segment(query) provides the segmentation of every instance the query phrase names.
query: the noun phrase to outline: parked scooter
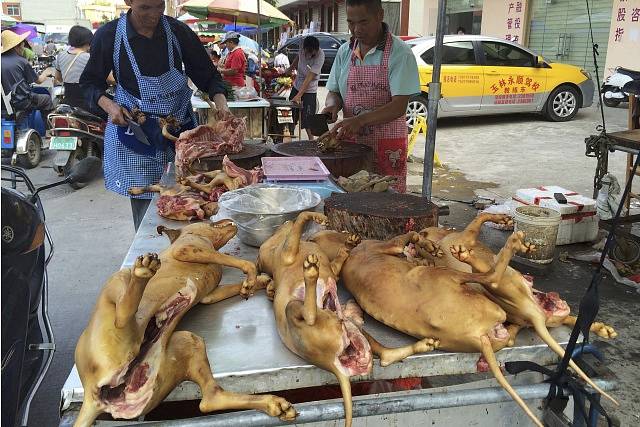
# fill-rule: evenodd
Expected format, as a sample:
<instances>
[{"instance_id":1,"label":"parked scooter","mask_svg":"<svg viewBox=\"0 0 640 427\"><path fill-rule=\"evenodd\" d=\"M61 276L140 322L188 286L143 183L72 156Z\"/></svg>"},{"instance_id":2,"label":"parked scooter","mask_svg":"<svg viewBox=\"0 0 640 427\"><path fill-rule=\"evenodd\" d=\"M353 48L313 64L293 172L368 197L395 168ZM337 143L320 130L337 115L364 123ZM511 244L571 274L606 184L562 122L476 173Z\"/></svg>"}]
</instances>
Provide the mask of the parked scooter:
<instances>
[{"instance_id":1,"label":"parked scooter","mask_svg":"<svg viewBox=\"0 0 640 427\"><path fill-rule=\"evenodd\" d=\"M18 164L23 167L29 169L36 167L41 161L42 151L49 148L49 141L44 137L45 133L45 122L39 111L30 109L24 110L16 110L11 103L11 93L7 94L2 89L2 131L1 150L2 158L11 158L12 165ZM31 89L37 93L49 93L46 88L36 87Z\"/></svg>"},{"instance_id":2,"label":"parked scooter","mask_svg":"<svg viewBox=\"0 0 640 427\"><path fill-rule=\"evenodd\" d=\"M53 243L46 226L44 210L38 192L67 183L88 181L91 177L100 171L101 161L94 157L88 157L78 163L64 180L36 189L23 169L2 164L2 180L11 182L13 186L1 188L1 224L2 230L1 263L1 295L2 299L1 314L1 347L2 361L1 382L2 404L2 426L27 426L30 405L51 363L55 346L53 334L48 315L48 285L47 268L54 251ZM26 185L26 194L16 189L18 183Z\"/></svg>"},{"instance_id":3,"label":"parked scooter","mask_svg":"<svg viewBox=\"0 0 640 427\"><path fill-rule=\"evenodd\" d=\"M622 102L627 102L630 95L640 96L640 71L635 71L621 67L617 67L612 75L606 78L602 84L601 91L603 102L606 106L612 107L616 107Z\"/></svg>"},{"instance_id":4,"label":"parked scooter","mask_svg":"<svg viewBox=\"0 0 640 427\"><path fill-rule=\"evenodd\" d=\"M51 136L50 149L56 149L56 154L52 166L59 176L67 176L75 163L83 158L93 156L102 159L104 144L104 132L106 125L106 121L100 117L77 107L61 104L48 117L50 128L49 132ZM70 184L74 189L79 189L85 186L88 182L77 181Z\"/></svg>"}]
</instances>

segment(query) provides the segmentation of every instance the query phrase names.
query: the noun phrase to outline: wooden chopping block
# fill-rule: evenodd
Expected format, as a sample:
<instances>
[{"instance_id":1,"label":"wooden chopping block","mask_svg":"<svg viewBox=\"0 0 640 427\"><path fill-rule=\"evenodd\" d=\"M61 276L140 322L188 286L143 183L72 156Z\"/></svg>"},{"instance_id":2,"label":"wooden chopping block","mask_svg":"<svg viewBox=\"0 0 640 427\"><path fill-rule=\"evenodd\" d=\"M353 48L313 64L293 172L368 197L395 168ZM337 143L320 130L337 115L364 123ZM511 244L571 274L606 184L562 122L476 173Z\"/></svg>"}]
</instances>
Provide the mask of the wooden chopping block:
<instances>
[{"instance_id":1,"label":"wooden chopping block","mask_svg":"<svg viewBox=\"0 0 640 427\"><path fill-rule=\"evenodd\" d=\"M329 221L329 228L339 231L345 231L356 234L365 239L386 240L411 231L418 231L427 227L438 226L438 206L421 197L407 194L391 193L334 193L324 201L324 211Z\"/></svg>"}]
</instances>

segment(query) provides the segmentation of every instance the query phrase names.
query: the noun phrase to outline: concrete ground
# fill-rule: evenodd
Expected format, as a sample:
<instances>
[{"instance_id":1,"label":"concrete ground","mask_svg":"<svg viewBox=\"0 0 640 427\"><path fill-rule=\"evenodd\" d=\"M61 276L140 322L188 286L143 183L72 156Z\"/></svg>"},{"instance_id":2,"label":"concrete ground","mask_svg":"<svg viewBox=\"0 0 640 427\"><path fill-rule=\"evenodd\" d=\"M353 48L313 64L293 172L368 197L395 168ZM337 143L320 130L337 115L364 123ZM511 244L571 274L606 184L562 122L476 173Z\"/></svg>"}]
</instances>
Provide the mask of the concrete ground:
<instances>
[{"instance_id":1,"label":"concrete ground","mask_svg":"<svg viewBox=\"0 0 640 427\"><path fill-rule=\"evenodd\" d=\"M567 123L549 123L534 115L513 115L489 117L442 119L438 131L437 150L448 169L437 169L434 184L434 196L459 200L468 200L478 193L507 198L514 189L540 185L556 184L590 195L595 160L584 157L584 138L594 132L598 117L596 108L581 111L575 121ZM73 352L77 338L85 326L100 288L108 276L118 269L134 235L128 199L106 192L100 179L79 191L61 187L47 191L42 196L56 251L49 268L50 282L50 314L56 336L57 349L52 367L33 404L30 425L57 426L60 390L73 364ZM600 319L613 325L619 332L619 338L605 345L609 365L621 379L621 389L615 393L623 404L617 412L624 425L640 425L639 382L640 331L637 311L640 295L607 279L602 283ZM560 290L543 278L535 283L542 288L559 290L574 308L588 283L590 270L574 262L566 264L556 262L554 268L566 283ZM48 153L39 167L28 172L36 185L49 183L57 179L51 167L52 155ZM452 203L452 216L443 218L445 222L462 225L476 212L468 205ZM607 109L610 131L624 129L626 121L626 109ZM410 183L412 190L420 190L422 164L417 162L410 165ZM610 169L620 176L624 166L624 157L616 154L610 164ZM424 149L424 142L419 142L413 153L418 156ZM321 91L321 106L324 95Z\"/></svg>"}]
</instances>

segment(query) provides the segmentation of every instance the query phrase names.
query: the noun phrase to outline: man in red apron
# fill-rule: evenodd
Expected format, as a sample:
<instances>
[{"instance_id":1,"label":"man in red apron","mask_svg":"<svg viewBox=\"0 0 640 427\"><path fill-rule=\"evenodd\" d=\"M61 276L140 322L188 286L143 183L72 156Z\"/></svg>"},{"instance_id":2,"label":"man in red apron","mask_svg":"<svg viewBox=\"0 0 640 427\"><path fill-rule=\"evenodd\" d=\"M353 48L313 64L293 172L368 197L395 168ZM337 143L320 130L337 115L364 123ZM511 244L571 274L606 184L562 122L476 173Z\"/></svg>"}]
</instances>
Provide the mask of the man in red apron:
<instances>
[{"instance_id":1,"label":"man in red apron","mask_svg":"<svg viewBox=\"0 0 640 427\"><path fill-rule=\"evenodd\" d=\"M370 146L374 151L375 171L380 174L397 177L396 191L406 192L407 129L405 115L410 96L420 92L418 69L415 58L409 46L400 39L392 35L383 20L384 14L380 0L346 0L348 26L353 37L350 42L341 46L337 53L327 84L328 94L323 112L330 114L335 122L339 111L343 110L344 119L333 128L339 139L352 141Z\"/></svg>"}]
</instances>

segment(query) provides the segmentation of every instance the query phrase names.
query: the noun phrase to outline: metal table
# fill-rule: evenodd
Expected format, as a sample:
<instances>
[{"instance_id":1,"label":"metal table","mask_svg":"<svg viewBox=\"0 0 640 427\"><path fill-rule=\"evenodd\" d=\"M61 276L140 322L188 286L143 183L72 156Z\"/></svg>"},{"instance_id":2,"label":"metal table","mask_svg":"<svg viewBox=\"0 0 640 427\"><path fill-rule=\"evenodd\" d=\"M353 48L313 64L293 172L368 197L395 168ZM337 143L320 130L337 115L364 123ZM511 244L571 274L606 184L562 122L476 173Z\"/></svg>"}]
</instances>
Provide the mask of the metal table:
<instances>
[{"instance_id":1,"label":"metal table","mask_svg":"<svg viewBox=\"0 0 640 427\"><path fill-rule=\"evenodd\" d=\"M281 342L277 332L271 304L262 290L246 301L237 297L211 305L200 305L191 309L178 326L178 330L190 330L204 338L214 377L220 386L230 391L256 393L295 389L337 383L333 375L308 363L289 351ZM400 363L381 368L376 358L372 374L367 377L353 378L353 381L402 378L406 377L441 376L476 373L476 363L480 354L436 351L413 356ZM184 222L167 220L158 216L155 203L151 204L122 264L123 268L132 265L137 256L149 252L160 252L169 245L168 238L156 234L156 226L163 225L173 228L184 226ZM558 359L530 330L519 333L515 347L502 350L497 355L500 362L520 360L529 360L544 365L556 363ZM61 425L69 425L74 420L83 398L83 390L75 365L61 390ZM387 327L369 317L365 317L365 330L385 345L393 347L413 343L415 339ZM472 394L474 404L509 401L508 395L494 386L478 394L478 388L464 391ZM166 401L183 401L200 399L200 391L196 384L184 381L167 397ZM312 406L319 418L312 421L326 420L327 412L334 414L334 419L341 416L341 402L324 401L301 404L300 408ZM244 245L235 237L220 251L248 260L256 260L257 249ZM234 413L252 419L254 424L245 419L238 425L275 425L280 422L252 410ZM537 378L519 389L530 398L543 398L549 387L538 384L541 378ZM225 267L221 284L238 283L245 277L240 270ZM566 344L570 329L561 327L552 329L551 333L559 343ZM379 402L377 411L386 411L391 398L400 401L392 394L374 395ZM219 417L220 426L232 422L233 414L211 415L207 420ZM462 396L449 393L448 407L459 406ZM433 401L423 399L423 410L433 408ZM346 301L349 296L342 288L340 294L341 301ZM423 396L431 394L433 390L421 390ZM532 394L532 387L539 387L537 396ZM193 425L185 420L178 425ZM369 409L363 413L375 414ZM164 183L171 179L165 176ZM214 425L209 420L205 425ZM318 404L324 404L321 410Z\"/></svg>"},{"instance_id":2,"label":"metal table","mask_svg":"<svg viewBox=\"0 0 640 427\"><path fill-rule=\"evenodd\" d=\"M230 109L249 109L260 108L262 111L261 115L262 119L261 122L262 124L260 137L264 140L264 109L269 107L270 103L266 100L262 98L257 98L253 100L243 101L228 101L227 104ZM199 124L203 124L207 123L207 115L210 108L209 104L200 97L193 95L191 98L191 102L198 115ZM251 112L249 112L249 120L248 127L249 127L251 136L253 137L252 133L253 129L252 125L253 123Z\"/></svg>"}]
</instances>

